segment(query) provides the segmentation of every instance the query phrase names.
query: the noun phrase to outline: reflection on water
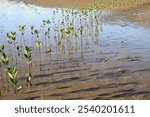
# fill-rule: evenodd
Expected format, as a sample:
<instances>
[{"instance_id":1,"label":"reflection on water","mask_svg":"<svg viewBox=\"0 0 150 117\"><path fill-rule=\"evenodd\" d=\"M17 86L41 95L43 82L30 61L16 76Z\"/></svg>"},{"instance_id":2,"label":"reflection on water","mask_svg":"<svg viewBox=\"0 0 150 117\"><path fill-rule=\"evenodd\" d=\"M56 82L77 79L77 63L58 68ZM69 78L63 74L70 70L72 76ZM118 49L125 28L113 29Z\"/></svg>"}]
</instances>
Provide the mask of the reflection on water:
<instances>
[{"instance_id":1,"label":"reflection on water","mask_svg":"<svg viewBox=\"0 0 150 117\"><path fill-rule=\"evenodd\" d=\"M20 24L27 24L25 25L29 26L33 24L38 27L39 27L39 25L43 19L48 19L50 18L52 14L54 9L43 8L34 6L35 5L26 5L23 3L22 2L20 3L13 1L12 1L4 0L6 1L0 0L0 17L1 17L0 22L2 22L0 26L0 31L2 35L1 34L0 38L4 38L5 37L5 33L8 32L13 31L17 31L17 29L16 27Z\"/></svg>"},{"instance_id":2,"label":"reflection on water","mask_svg":"<svg viewBox=\"0 0 150 117\"><path fill-rule=\"evenodd\" d=\"M33 5L27 5L20 1L0 0L0 43L4 43L7 47L7 52L11 58L10 62L11 66L16 64L15 53L6 41L6 34L15 31L17 35L17 39L16 42L23 47L25 45L32 46L33 54L32 72L34 73L33 86L30 92L26 89L24 76L27 74L28 68L22 55L18 59L17 66L19 69L19 79L21 79L20 83L24 88L23 92L16 98L23 99L28 99L27 92L31 93L31 99L115 99L119 98L128 99L144 98L145 95L148 95L146 98L149 98L149 92L150 87L147 83L149 75L150 67L149 62L150 64L150 46L149 48L150 39L149 35L150 31L149 27L135 23L130 20L122 18L122 15L117 15L110 11L99 11L99 10L88 12L86 10L72 9L66 9L44 8ZM6 85L1 84L4 99L10 99L11 92L5 92ZM34 41L39 40L42 42L41 51L41 55ZM18 31L18 25L25 25L25 30L23 32ZM30 25L34 25L34 31L30 30ZM48 48L52 49L51 53L46 52ZM5 75L1 73L1 77L5 77ZM136 12L131 13L136 15ZM0 71L3 71L2 66ZM34 32L38 31L38 33Z\"/></svg>"}]
</instances>

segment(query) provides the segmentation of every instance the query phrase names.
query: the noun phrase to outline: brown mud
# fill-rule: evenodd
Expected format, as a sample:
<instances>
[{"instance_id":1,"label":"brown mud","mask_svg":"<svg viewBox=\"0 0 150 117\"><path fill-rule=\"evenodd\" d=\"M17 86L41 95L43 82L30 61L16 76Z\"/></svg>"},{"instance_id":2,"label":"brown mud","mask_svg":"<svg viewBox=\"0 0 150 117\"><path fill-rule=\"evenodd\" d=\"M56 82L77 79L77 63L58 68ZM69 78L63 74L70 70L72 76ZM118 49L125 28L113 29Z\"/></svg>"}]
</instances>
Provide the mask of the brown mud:
<instances>
[{"instance_id":1,"label":"brown mud","mask_svg":"<svg viewBox=\"0 0 150 117\"><path fill-rule=\"evenodd\" d=\"M79 8L87 8L90 4L97 3L104 1L105 0L81 0L83 1L79 0L75 0L77 1L71 0L56 0L58 1L54 0L22 0L27 4L35 4L41 6L50 7L54 7L52 8L58 7L63 8L61 7L66 8L76 7Z\"/></svg>"}]
</instances>

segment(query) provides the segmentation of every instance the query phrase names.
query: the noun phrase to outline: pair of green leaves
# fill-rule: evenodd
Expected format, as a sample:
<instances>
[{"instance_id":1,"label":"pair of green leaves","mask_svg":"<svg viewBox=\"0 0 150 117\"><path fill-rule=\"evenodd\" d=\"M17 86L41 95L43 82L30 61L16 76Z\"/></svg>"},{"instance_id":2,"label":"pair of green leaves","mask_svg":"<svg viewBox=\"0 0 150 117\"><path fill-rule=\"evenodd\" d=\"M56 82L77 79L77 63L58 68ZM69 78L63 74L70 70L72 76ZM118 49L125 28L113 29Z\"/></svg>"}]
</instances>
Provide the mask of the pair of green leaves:
<instances>
[{"instance_id":1,"label":"pair of green leaves","mask_svg":"<svg viewBox=\"0 0 150 117\"><path fill-rule=\"evenodd\" d=\"M41 45L41 41L40 40L36 40L35 42L37 47L39 48Z\"/></svg>"},{"instance_id":2,"label":"pair of green leaves","mask_svg":"<svg viewBox=\"0 0 150 117\"><path fill-rule=\"evenodd\" d=\"M6 38L8 43L11 44L13 43L11 42L16 40L16 32L10 32L9 34L8 32Z\"/></svg>"},{"instance_id":3,"label":"pair of green leaves","mask_svg":"<svg viewBox=\"0 0 150 117\"><path fill-rule=\"evenodd\" d=\"M5 46L2 44L0 46L0 53L4 53Z\"/></svg>"},{"instance_id":4,"label":"pair of green leaves","mask_svg":"<svg viewBox=\"0 0 150 117\"><path fill-rule=\"evenodd\" d=\"M31 47L25 46L24 53L24 55L26 59L27 64L31 64L31 50L33 49L29 48Z\"/></svg>"},{"instance_id":5,"label":"pair of green leaves","mask_svg":"<svg viewBox=\"0 0 150 117\"><path fill-rule=\"evenodd\" d=\"M19 25L18 27L19 31L21 31L25 30L25 25Z\"/></svg>"},{"instance_id":6,"label":"pair of green leaves","mask_svg":"<svg viewBox=\"0 0 150 117\"><path fill-rule=\"evenodd\" d=\"M18 93L20 90L21 92L22 86L20 86L17 88L16 86L18 82L19 81L15 78L17 78L17 74L18 72L16 67L8 67L6 71L7 71L9 78L11 82L14 86L14 93Z\"/></svg>"},{"instance_id":7,"label":"pair of green leaves","mask_svg":"<svg viewBox=\"0 0 150 117\"><path fill-rule=\"evenodd\" d=\"M8 56L4 53L2 53L1 60L4 65L8 65L9 64L9 60Z\"/></svg>"},{"instance_id":8,"label":"pair of green leaves","mask_svg":"<svg viewBox=\"0 0 150 117\"><path fill-rule=\"evenodd\" d=\"M17 73L17 68L15 67L8 67L7 70L8 75L11 82L16 86L16 85L18 82L16 79L17 75L18 71Z\"/></svg>"}]
</instances>

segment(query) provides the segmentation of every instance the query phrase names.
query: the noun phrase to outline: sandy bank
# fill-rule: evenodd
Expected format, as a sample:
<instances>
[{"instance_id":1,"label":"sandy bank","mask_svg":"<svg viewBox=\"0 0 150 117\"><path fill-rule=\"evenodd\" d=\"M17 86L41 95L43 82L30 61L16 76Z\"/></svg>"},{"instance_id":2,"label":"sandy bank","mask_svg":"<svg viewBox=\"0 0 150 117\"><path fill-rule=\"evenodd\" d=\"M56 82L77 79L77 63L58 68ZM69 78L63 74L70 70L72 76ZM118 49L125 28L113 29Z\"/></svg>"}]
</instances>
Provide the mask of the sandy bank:
<instances>
[{"instance_id":1,"label":"sandy bank","mask_svg":"<svg viewBox=\"0 0 150 117\"><path fill-rule=\"evenodd\" d=\"M52 7L66 7L64 8L69 7L75 6L73 7L83 8L88 7L89 4L95 3L99 3L103 1L104 1L104 0L74 0L76 1L72 0L23 0L24 2L28 4L29 3L30 4L34 4L42 6L49 7L49 6ZM105 0L106 1L107 1L109 0Z\"/></svg>"},{"instance_id":2,"label":"sandy bank","mask_svg":"<svg viewBox=\"0 0 150 117\"><path fill-rule=\"evenodd\" d=\"M61 7L66 8L73 8L71 7L80 8L86 8L91 4L97 3L96 4L100 7L98 8L105 9L115 9L119 10L124 9L136 8L144 5L144 6L148 4L150 4L150 1L148 0L123 0L125 1L121 0L74 0L76 1L72 0L56 0L58 1L54 0L22 0L24 3L29 4L33 4L46 7L54 7L63 8Z\"/></svg>"}]
</instances>

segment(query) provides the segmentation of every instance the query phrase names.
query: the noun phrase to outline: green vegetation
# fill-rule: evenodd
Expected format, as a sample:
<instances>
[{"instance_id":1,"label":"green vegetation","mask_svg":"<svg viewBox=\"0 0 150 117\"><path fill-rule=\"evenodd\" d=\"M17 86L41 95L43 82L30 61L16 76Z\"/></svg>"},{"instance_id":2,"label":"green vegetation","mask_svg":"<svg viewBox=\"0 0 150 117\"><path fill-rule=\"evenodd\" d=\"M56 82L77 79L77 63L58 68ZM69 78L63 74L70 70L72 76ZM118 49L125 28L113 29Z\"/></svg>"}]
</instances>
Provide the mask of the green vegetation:
<instances>
[{"instance_id":1,"label":"green vegetation","mask_svg":"<svg viewBox=\"0 0 150 117\"><path fill-rule=\"evenodd\" d=\"M53 60L59 61L60 68L65 62L69 62L72 60L77 58L82 61L84 58L84 52L85 48L89 48L88 40L84 40L87 35L93 39L93 37L98 36L102 20L101 17L101 9L116 9L122 6L131 6L134 4L138 5L142 0L109 0L98 4L94 4L90 5L87 9L76 9L72 8L71 10L65 9L56 9L53 13L52 18L47 20L43 20L41 24L39 29L32 25L29 28L25 25L18 25L18 29L20 33L19 33L21 38L17 38L17 32L10 31L12 32L7 33L6 38L9 46L7 52L4 44L0 44L0 53L1 63L3 63L2 67L3 67L5 72L8 85L12 85L9 87L15 95L20 92L22 88L19 83L19 79L20 80L25 77L26 78L26 82L28 89L32 87L32 81L34 77L33 72L33 65L40 68L41 73L42 59L44 58L48 65L48 71L50 71L50 67ZM32 41L31 39L32 44L26 42L26 31L30 30L30 34ZM21 73L27 66L27 73ZM21 62L22 67L18 67L19 59ZM61 15L60 18L56 19L57 14ZM37 57L40 62L37 66ZM21 61L19 56L22 55ZM97 39L94 43L98 43ZM22 74L19 77L18 74ZM144 2L148 0L143 0Z\"/></svg>"},{"instance_id":2,"label":"green vegetation","mask_svg":"<svg viewBox=\"0 0 150 117\"><path fill-rule=\"evenodd\" d=\"M18 85L17 74L22 71L22 67L18 68L18 62L22 65L24 64L23 61L24 59L28 68L28 72L26 76L26 84L29 89L32 85L32 80L34 76L33 77L32 66L38 63L36 61L38 57L39 58L40 64L38 64L38 67L40 67L41 72L42 58L44 55L45 57L44 52L48 57L48 62L49 66L50 66L52 59L52 53L54 53L53 58L56 56L55 60L59 60L60 67L67 55L69 57L69 61L73 58L72 52L73 52L77 50L78 46L83 46L83 41L79 41L82 40L83 33L85 32L85 36L86 34L86 30L90 30L87 32L91 32L91 26L95 24L99 25L100 20L98 19L101 12L95 6L91 6L87 9L73 9L69 10L65 9L57 9L53 12L52 19L44 20L42 20L42 24L40 25L40 29L36 29L34 25L31 25L29 28L31 36L32 41L31 39L32 44L28 44L26 41L26 31L28 31L28 27L25 25L18 25L18 31L19 31L21 35L19 36L22 37L18 40L17 36L17 32L13 32L7 33L7 37L6 38L9 46L8 55L4 52L5 47L2 43L0 47L1 59L2 63L3 63L8 76L9 76L9 79L13 85L13 92L16 93L20 91L21 87L18 88L17 85ZM62 15L60 19L55 18L58 13ZM85 28L86 24L84 27L84 22L89 22L89 26ZM9 63L10 65L16 65L16 67L10 67ZM38 50L38 54L37 54L36 53L36 49ZM81 47L82 49L82 55L83 53L83 47ZM93 19L92 21L88 20L92 18ZM35 55L40 55L36 58ZM76 45L74 45L74 42L76 42ZM18 57L21 55L21 58ZM50 70L50 67L47 69ZM74 22L78 22L77 24ZM34 55L33 57L31 56Z\"/></svg>"},{"instance_id":3,"label":"green vegetation","mask_svg":"<svg viewBox=\"0 0 150 117\"><path fill-rule=\"evenodd\" d=\"M26 62L28 66L29 70L27 77L26 76L27 82L27 86L30 87L31 87L32 83L31 81L32 79L32 75L31 66L32 60L31 53L32 49L30 47L26 46L25 45L24 53L25 59L26 57Z\"/></svg>"}]
</instances>

